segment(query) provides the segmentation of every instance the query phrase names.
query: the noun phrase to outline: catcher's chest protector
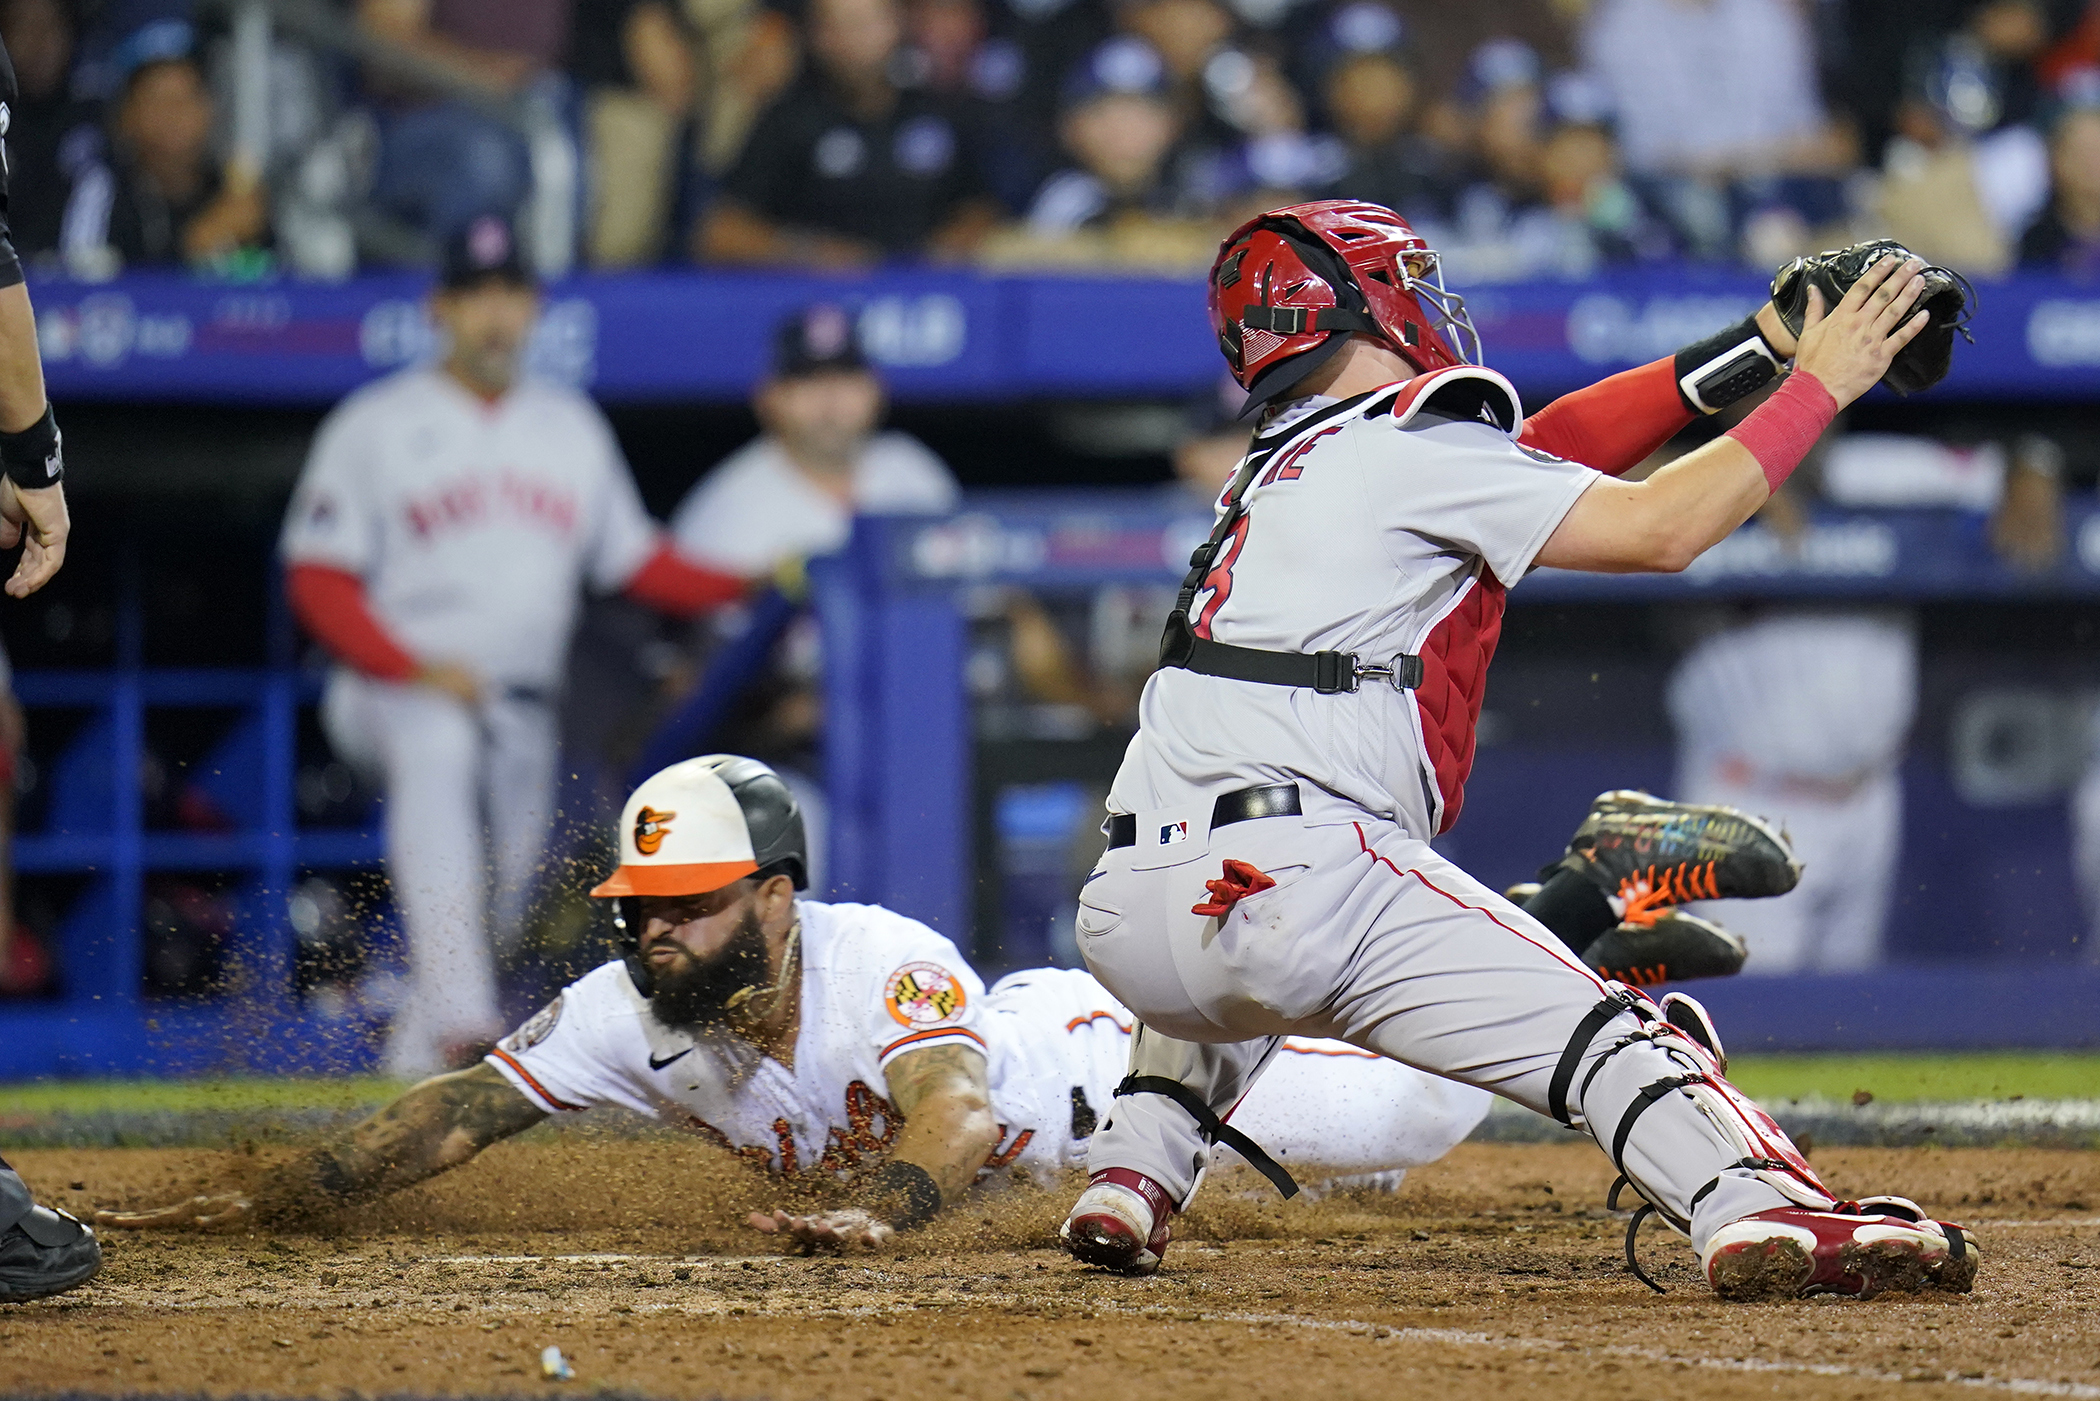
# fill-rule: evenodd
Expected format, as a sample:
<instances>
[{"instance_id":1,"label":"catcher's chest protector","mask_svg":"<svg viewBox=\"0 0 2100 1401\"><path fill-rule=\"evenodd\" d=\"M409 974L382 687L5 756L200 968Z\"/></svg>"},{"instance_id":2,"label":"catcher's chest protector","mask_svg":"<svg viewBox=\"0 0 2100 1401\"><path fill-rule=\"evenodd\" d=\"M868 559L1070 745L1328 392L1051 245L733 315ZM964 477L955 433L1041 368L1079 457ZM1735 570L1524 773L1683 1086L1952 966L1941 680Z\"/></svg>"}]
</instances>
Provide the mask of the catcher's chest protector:
<instances>
[{"instance_id":1,"label":"catcher's chest protector","mask_svg":"<svg viewBox=\"0 0 2100 1401\"><path fill-rule=\"evenodd\" d=\"M1507 592L1493 574L1483 570L1442 621L1437 624L1422 647L1423 680L1413 693L1421 723L1426 756L1434 772L1442 806L1438 833L1448 832L1457 821L1464 801L1464 788L1477 751L1477 726L1486 688L1488 670L1498 644Z\"/></svg>"}]
</instances>

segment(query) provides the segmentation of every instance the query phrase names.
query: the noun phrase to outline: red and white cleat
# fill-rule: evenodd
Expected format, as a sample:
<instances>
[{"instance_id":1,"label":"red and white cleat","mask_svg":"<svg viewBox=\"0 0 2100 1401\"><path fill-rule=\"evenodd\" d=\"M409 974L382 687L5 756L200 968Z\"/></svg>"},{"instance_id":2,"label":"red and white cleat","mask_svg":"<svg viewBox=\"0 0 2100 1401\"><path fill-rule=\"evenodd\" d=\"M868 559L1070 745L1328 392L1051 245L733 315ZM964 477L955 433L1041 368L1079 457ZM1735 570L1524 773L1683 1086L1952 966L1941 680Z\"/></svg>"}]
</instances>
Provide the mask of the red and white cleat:
<instances>
[{"instance_id":1,"label":"red and white cleat","mask_svg":"<svg viewBox=\"0 0 2100 1401\"><path fill-rule=\"evenodd\" d=\"M1932 1221L1914 1204L1899 1197L1876 1197L1822 1211L1788 1207L1768 1210L1723 1226L1707 1243L1700 1264L1718 1296L1731 1302L1788 1299L1829 1293L1868 1298L1887 1290L1912 1291L1931 1289L1965 1293L1971 1290L1980 1258L1975 1237L1957 1224Z\"/></svg>"},{"instance_id":2,"label":"red and white cleat","mask_svg":"<svg viewBox=\"0 0 2100 1401\"><path fill-rule=\"evenodd\" d=\"M1170 1238L1174 1203L1164 1188L1146 1176L1128 1169L1110 1168L1095 1172L1060 1229L1060 1242L1079 1262L1122 1274L1138 1276L1155 1274Z\"/></svg>"}]
</instances>

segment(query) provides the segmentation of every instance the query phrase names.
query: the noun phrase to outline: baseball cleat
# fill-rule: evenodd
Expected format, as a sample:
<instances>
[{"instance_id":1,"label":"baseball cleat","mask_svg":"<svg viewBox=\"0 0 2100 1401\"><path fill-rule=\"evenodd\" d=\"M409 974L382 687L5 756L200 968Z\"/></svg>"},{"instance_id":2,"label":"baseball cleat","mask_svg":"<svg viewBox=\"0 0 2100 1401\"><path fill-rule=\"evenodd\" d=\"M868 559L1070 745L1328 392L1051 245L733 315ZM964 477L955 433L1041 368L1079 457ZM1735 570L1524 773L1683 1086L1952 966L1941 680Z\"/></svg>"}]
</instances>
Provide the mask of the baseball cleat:
<instances>
[{"instance_id":1,"label":"baseball cleat","mask_svg":"<svg viewBox=\"0 0 2100 1401\"><path fill-rule=\"evenodd\" d=\"M1142 1276L1156 1273L1171 1235L1170 1224L1174 1206L1165 1189L1148 1177L1127 1169L1113 1168L1096 1171L1060 1229L1060 1240L1066 1250L1082 1263L1125 1275Z\"/></svg>"},{"instance_id":2,"label":"baseball cleat","mask_svg":"<svg viewBox=\"0 0 2100 1401\"><path fill-rule=\"evenodd\" d=\"M1649 924L1623 923L1599 936L1581 955L1587 966L1609 978L1636 987L1701 978L1731 976L1742 971L1748 953L1742 938L1711 920L1676 909L1651 910Z\"/></svg>"},{"instance_id":3,"label":"baseball cleat","mask_svg":"<svg viewBox=\"0 0 2100 1401\"><path fill-rule=\"evenodd\" d=\"M19 1303L61 1293L84 1283L97 1273L102 1263L100 1245L91 1229L64 1211L35 1205L18 1174L0 1166L0 1220L9 1223L0 1229L0 1303Z\"/></svg>"},{"instance_id":4,"label":"baseball cleat","mask_svg":"<svg viewBox=\"0 0 2100 1401\"><path fill-rule=\"evenodd\" d=\"M1614 790L1598 796L1558 868L1582 871L1609 898L1621 903L1623 920L1634 925L1651 924L1666 907L1697 899L1754 898L1784 894L1796 886L1801 870L1788 837L1763 819L1727 806L1676 803L1636 790Z\"/></svg>"},{"instance_id":5,"label":"baseball cleat","mask_svg":"<svg viewBox=\"0 0 2100 1401\"><path fill-rule=\"evenodd\" d=\"M1869 1298L1886 1291L1938 1290L1965 1293L1971 1290L1980 1257L1974 1236L1958 1225L1933 1221L1906 1198L1875 1197L1821 1211L1790 1207L1768 1210L1731 1223L1716 1231L1702 1252L1701 1267L1717 1295L1728 1301L1769 1301L1833 1294Z\"/></svg>"}]
</instances>

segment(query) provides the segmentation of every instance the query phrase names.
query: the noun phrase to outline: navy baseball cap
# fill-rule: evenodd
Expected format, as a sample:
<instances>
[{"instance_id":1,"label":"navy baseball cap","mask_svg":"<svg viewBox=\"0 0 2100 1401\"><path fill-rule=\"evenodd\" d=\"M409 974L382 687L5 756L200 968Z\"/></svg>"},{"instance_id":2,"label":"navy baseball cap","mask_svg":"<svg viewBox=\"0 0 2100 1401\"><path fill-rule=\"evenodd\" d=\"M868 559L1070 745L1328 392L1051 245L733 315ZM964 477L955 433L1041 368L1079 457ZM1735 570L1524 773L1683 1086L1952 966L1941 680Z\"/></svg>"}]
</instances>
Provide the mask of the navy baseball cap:
<instances>
[{"instance_id":1,"label":"navy baseball cap","mask_svg":"<svg viewBox=\"0 0 2100 1401\"><path fill-rule=\"evenodd\" d=\"M868 369L854 317L846 308L832 303L818 303L803 308L786 317L776 329L773 376L780 379L832 372L853 372Z\"/></svg>"},{"instance_id":2,"label":"navy baseball cap","mask_svg":"<svg viewBox=\"0 0 2100 1401\"><path fill-rule=\"evenodd\" d=\"M521 287L536 287L536 280L526 265L514 231L508 221L493 215L478 216L445 242L441 258L439 282L444 289L454 291L469 288L497 278Z\"/></svg>"},{"instance_id":3,"label":"navy baseball cap","mask_svg":"<svg viewBox=\"0 0 2100 1401\"><path fill-rule=\"evenodd\" d=\"M1143 40L1126 34L1104 41L1066 75L1060 94L1061 107L1069 111L1103 96L1126 95L1166 100L1170 93L1170 80L1164 62L1154 48Z\"/></svg>"}]
</instances>

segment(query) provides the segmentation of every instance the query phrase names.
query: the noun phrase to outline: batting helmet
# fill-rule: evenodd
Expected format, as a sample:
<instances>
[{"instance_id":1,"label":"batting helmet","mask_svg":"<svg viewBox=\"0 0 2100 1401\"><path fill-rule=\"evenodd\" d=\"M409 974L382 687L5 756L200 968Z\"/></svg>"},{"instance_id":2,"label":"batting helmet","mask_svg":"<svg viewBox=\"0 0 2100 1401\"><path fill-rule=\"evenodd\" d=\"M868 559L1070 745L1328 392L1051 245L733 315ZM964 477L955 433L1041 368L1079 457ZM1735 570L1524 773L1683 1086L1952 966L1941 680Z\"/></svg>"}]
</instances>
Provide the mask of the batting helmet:
<instances>
[{"instance_id":1,"label":"batting helmet","mask_svg":"<svg viewBox=\"0 0 2100 1401\"><path fill-rule=\"evenodd\" d=\"M1243 224L1224 241L1209 278L1209 311L1213 328L1238 384L1250 392L1246 412L1277 398L1330 358L1352 332L1384 340L1420 373L1480 361L1479 339L1461 297L1443 287L1439 257L1401 216L1382 206L1353 200L1326 200L1278 208Z\"/></svg>"},{"instance_id":2,"label":"batting helmet","mask_svg":"<svg viewBox=\"0 0 2100 1401\"><path fill-rule=\"evenodd\" d=\"M784 868L798 890L806 888L808 863L803 819L790 789L768 765L746 757L717 754L682 761L651 776L631 794L620 819L620 867L590 893L597 897L702 895L773 866Z\"/></svg>"}]
</instances>

